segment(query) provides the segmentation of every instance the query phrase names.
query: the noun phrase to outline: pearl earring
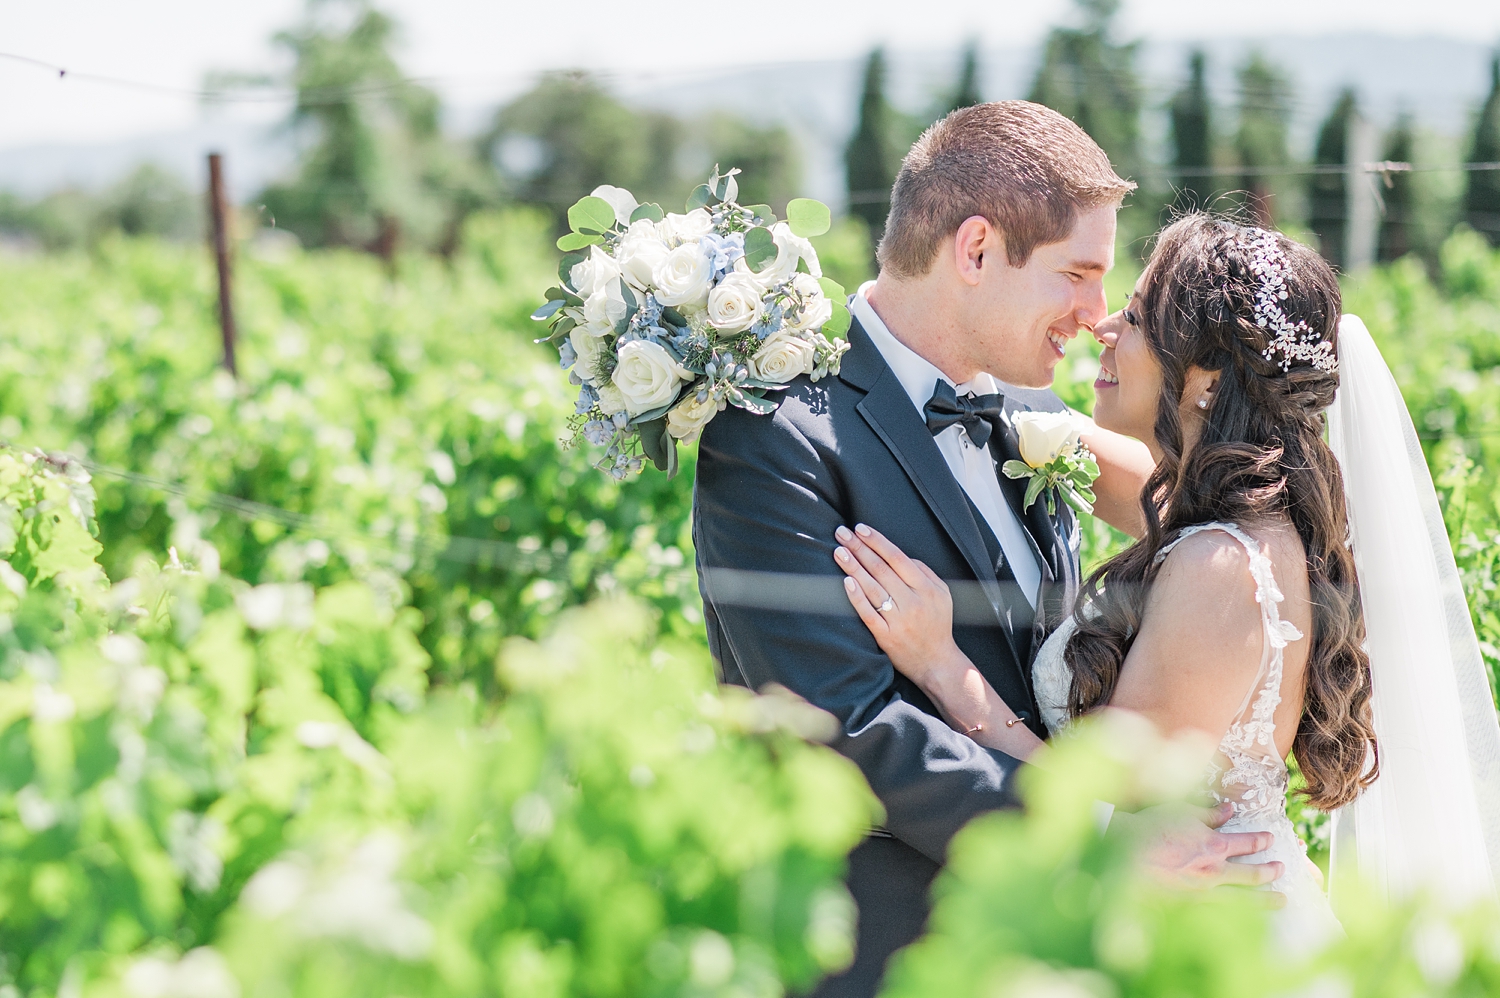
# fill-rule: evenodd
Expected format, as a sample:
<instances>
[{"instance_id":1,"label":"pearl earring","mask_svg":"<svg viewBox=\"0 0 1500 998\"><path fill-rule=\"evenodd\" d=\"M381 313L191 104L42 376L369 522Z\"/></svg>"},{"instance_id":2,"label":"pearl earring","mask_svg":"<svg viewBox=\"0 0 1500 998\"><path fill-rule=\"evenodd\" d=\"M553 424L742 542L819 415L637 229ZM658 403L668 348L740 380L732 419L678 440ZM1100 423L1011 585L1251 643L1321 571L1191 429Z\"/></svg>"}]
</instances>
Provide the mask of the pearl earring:
<instances>
[{"instance_id":1,"label":"pearl earring","mask_svg":"<svg viewBox=\"0 0 1500 998\"><path fill-rule=\"evenodd\" d=\"M1199 399L1197 402L1198 407L1201 409L1206 409L1208 405L1207 399Z\"/></svg>"}]
</instances>

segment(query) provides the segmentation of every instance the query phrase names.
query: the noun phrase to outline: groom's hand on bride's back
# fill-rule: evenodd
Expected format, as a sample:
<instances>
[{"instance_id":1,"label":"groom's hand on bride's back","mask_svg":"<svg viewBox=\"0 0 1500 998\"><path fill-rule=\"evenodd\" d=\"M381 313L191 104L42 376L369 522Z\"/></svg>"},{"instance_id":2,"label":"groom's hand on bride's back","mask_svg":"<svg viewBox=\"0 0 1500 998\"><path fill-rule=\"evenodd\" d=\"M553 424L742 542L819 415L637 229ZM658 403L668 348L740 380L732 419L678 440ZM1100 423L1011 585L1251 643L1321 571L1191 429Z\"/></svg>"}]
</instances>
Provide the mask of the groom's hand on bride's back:
<instances>
[{"instance_id":1,"label":"groom's hand on bride's back","mask_svg":"<svg viewBox=\"0 0 1500 998\"><path fill-rule=\"evenodd\" d=\"M1222 832L1217 830L1234 815L1228 803L1205 809L1174 803L1145 809L1127 821L1141 841L1140 861L1150 873L1166 884L1189 889L1210 889L1222 887L1261 887L1279 878L1285 872L1281 862L1247 863L1235 860L1271 849L1275 836L1269 832ZM1284 897L1274 892L1266 892L1271 903L1284 905Z\"/></svg>"}]
</instances>

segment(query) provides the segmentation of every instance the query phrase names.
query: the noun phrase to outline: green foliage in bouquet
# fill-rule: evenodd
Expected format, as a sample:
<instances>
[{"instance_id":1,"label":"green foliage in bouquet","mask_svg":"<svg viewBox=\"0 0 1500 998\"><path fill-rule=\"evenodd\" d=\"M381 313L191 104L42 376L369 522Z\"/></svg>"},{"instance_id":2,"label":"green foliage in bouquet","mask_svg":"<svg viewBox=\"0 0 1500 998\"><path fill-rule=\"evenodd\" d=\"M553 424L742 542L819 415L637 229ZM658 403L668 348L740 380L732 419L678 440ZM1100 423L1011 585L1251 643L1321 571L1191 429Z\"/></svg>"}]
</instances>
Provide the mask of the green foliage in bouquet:
<instances>
[{"instance_id":1,"label":"green foliage in bouquet","mask_svg":"<svg viewBox=\"0 0 1500 998\"><path fill-rule=\"evenodd\" d=\"M838 370L850 321L842 287L824 276L809 238L829 232L832 220L826 205L805 198L789 201L786 221L778 221L769 205L738 205L737 169L716 172L688 196L684 214L667 213L657 204L639 204L627 190L603 185L568 209L570 233L560 238L559 285L547 290L547 303L531 317L549 324L549 336L579 393L575 407L574 436L606 449L596 467L622 481L648 460L671 477L678 473L677 440L692 441L715 415L729 404L763 415L775 410L774 393L802 374L815 381Z\"/></svg>"}]
</instances>

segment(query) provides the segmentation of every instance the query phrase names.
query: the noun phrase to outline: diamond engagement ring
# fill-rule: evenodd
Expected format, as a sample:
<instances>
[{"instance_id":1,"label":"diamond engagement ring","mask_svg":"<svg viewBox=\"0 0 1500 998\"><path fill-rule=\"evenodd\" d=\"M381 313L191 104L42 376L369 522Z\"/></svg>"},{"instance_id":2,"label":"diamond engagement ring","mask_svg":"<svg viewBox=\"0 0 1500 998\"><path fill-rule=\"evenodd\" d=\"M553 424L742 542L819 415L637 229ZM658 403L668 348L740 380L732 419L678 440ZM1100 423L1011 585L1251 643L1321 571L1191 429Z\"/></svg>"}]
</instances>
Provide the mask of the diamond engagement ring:
<instances>
[{"instance_id":1,"label":"diamond engagement ring","mask_svg":"<svg viewBox=\"0 0 1500 998\"><path fill-rule=\"evenodd\" d=\"M892 599L888 596L881 605L877 608L878 612L885 614L895 609L895 605Z\"/></svg>"}]
</instances>

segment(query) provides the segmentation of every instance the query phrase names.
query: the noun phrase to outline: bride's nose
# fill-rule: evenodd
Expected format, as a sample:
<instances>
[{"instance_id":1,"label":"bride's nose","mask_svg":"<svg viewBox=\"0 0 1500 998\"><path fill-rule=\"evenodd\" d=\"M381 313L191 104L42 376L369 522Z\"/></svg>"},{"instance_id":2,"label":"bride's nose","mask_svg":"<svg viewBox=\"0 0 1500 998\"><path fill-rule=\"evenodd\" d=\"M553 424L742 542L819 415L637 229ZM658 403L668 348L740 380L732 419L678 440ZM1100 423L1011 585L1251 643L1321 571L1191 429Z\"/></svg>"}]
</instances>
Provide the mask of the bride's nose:
<instances>
[{"instance_id":1,"label":"bride's nose","mask_svg":"<svg viewBox=\"0 0 1500 998\"><path fill-rule=\"evenodd\" d=\"M1091 329L1092 335L1101 346L1111 347L1115 345L1123 319L1123 310L1111 314Z\"/></svg>"}]
</instances>

